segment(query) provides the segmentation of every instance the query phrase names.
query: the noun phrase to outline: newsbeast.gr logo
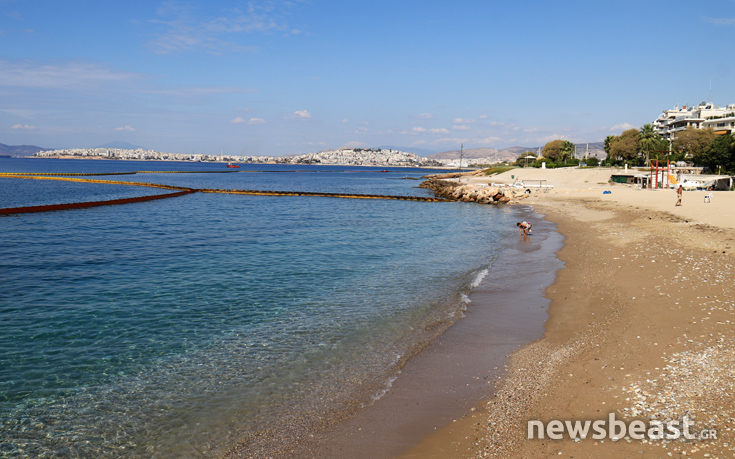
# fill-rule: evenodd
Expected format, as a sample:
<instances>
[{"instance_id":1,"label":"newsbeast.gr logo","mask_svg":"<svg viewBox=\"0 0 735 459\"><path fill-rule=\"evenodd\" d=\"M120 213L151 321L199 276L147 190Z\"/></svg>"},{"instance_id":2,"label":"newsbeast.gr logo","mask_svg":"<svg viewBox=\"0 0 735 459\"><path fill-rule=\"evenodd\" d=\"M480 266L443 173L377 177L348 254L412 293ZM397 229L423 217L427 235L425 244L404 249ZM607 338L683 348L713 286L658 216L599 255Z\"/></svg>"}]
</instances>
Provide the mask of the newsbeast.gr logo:
<instances>
[{"instance_id":1,"label":"newsbeast.gr logo","mask_svg":"<svg viewBox=\"0 0 735 459\"><path fill-rule=\"evenodd\" d=\"M596 440L608 439L619 440L627 436L635 440L675 440L681 438L688 440L704 440L717 439L717 431L712 429L694 430L694 421L690 420L688 416L684 416L682 420L670 420L666 421L652 420L647 422L640 420L634 420L627 423L624 421L615 419L615 413L610 413L607 419L580 421L570 421L552 420L545 424L539 420L529 420L527 426L527 439L545 439L560 440L566 438L583 440L589 438Z\"/></svg>"}]
</instances>

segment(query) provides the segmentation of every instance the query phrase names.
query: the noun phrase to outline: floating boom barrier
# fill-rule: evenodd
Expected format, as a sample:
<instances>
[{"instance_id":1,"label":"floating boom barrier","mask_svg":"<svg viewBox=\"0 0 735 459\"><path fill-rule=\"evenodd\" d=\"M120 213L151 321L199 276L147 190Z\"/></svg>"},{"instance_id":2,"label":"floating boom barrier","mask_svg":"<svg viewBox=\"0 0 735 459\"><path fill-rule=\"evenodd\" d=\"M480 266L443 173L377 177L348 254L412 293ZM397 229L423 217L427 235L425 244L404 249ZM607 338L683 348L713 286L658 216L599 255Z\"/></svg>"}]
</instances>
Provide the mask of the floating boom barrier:
<instances>
[{"instance_id":1,"label":"floating boom barrier","mask_svg":"<svg viewBox=\"0 0 735 459\"><path fill-rule=\"evenodd\" d=\"M433 202L440 202L449 201L448 199L442 198L414 196L388 195L352 194L340 193L318 192L279 191L255 190L237 190L215 189L198 189L199 192L208 193L239 194L244 195L269 196L310 196L357 199L375 199L398 200Z\"/></svg>"},{"instance_id":2,"label":"floating boom barrier","mask_svg":"<svg viewBox=\"0 0 735 459\"><path fill-rule=\"evenodd\" d=\"M229 173L238 172L240 171L226 170L219 170L215 171L143 171L121 172L89 173L50 173L44 172L22 173L14 173L8 172L0 173L0 177L38 176L51 176L56 177L79 176L105 176L124 175L147 174L173 174L206 173Z\"/></svg>"},{"instance_id":3,"label":"floating boom barrier","mask_svg":"<svg viewBox=\"0 0 735 459\"><path fill-rule=\"evenodd\" d=\"M173 193L146 196L121 199L63 204L35 206L18 207L12 208L0 208L0 215L44 212L94 207L112 205L117 205L135 203L176 197L192 193L194 191L186 190Z\"/></svg>"},{"instance_id":4,"label":"floating boom barrier","mask_svg":"<svg viewBox=\"0 0 735 459\"><path fill-rule=\"evenodd\" d=\"M150 187L171 190L176 190L176 192L164 194L122 199L50 205L7 208L0 208L0 215L54 211L110 205L118 205L176 197L198 192L207 193L234 194L260 196L306 196L340 198L357 199L376 199L433 202L450 202L444 198L415 196L381 195L317 192L283 191L253 190L205 189L199 189L151 183L77 178L73 176L110 175L127 175L137 173L159 173L140 171L131 173L99 174L58 174L36 173L0 173L0 177L37 180L50 180L74 182ZM167 173L186 173L184 172L163 172Z\"/></svg>"}]
</instances>

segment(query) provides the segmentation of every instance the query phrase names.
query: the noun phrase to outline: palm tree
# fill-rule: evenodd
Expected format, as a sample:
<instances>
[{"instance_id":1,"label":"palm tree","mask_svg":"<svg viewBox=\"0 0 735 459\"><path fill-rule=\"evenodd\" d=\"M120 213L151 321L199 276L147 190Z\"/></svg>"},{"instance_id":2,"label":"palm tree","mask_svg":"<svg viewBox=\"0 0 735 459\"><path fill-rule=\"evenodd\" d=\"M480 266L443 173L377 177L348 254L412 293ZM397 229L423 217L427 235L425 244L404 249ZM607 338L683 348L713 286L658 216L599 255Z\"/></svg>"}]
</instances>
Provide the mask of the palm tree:
<instances>
[{"instance_id":1,"label":"palm tree","mask_svg":"<svg viewBox=\"0 0 735 459\"><path fill-rule=\"evenodd\" d=\"M660 136L655 131L653 127L650 123L646 123L640 130L640 142L641 146L646 148L646 165L648 166L650 163L650 153L649 151L651 146L656 144Z\"/></svg>"}]
</instances>

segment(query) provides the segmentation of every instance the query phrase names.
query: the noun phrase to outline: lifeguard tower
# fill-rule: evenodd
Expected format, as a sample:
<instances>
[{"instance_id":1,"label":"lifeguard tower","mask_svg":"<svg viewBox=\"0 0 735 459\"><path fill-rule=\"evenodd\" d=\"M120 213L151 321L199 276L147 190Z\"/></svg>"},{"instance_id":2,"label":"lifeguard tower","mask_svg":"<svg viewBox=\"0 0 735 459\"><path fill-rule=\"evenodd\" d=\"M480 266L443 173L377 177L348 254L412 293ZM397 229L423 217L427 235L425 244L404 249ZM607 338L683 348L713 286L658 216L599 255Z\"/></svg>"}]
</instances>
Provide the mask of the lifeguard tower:
<instances>
[{"instance_id":1,"label":"lifeguard tower","mask_svg":"<svg viewBox=\"0 0 735 459\"><path fill-rule=\"evenodd\" d=\"M650 162L650 176L649 187L654 189L663 188L667 188L673 184L677 184L677 179L671 172L670 163L668 159L665 163L663 161L659 162L659 159L652 159Z\"/></svg>"}]
</instances>

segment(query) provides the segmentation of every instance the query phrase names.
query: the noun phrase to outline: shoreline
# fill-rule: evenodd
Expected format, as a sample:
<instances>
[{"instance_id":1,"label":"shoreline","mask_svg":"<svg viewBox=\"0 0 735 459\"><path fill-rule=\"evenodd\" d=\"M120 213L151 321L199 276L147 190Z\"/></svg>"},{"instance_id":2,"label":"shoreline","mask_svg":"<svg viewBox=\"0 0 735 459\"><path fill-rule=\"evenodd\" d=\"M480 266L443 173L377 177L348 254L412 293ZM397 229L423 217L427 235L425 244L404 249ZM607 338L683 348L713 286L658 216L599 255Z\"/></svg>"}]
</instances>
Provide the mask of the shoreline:
<instances>
[{"instance_id":1,"label":"shoreline","mask_svg":"<svg viewBox=\"0 0 735 459\"><path fill-rule=\"evenodd\" d=\"M705 204L698 192L685 192L684 206L674 209L674 191L635 191L624 186L600 183L590 186L586 180L547 194L535 194L526 202L556 225L567 241L557 255L566 265L546 293L551 302L544 337L516 352L494 398L478 411L424 439L401 459L426 458L503 457L667 457L675 454L690 457L732 457L735 411L732 394L735 376L729 369L735 362L735 319L732 280L735 276L735 220L732 213L735 193L717 192L713 201L720 205ZM604 420L611 413L624 420L678 419L691 414L697 429L715 429L719 434L718 440L658 441L594 439L526 440L528 420ZM450 453L432 454L445 445L453 445ZM612 195L601 196L601 189L612 189Z\"/></svg>"},{"instance_id":2,"label":"shoreline","mask_svg":"<svg viewBox=\"0 0 735 459\"><path fill-rule=\"evenodd\" d=\"M469 294L467 307L456 320L409 357L390 381L389 385L374 402L343 415L289 444L282 444L276 449L268 449L268 457L311 458L396 458L433 432L474 410L483 402L507 364L508 355L541 336L547 317L548 301L543 296L543 286L551 285L560 266L555 254L562 242L552 223L546 222L529 207L514 209L521 218L537 220L541 234L537 242L521 239L504 244L497 257ZM249 446L243 444L229 451L227 458L251 457ZM518 265L530 266L519 270Z\"/></svg>"},{"instance_id":3,"label":"shoreline","mask_svg":"<svg viewBox=\"0 0 735 459\"><path fill-rule=\"evenodd\" d=\"M410 358L384 396L375 403L357 412L354 416L291 452L291 457L302 457L370 459L399 457L426 436L472 411L486 399L493 385L502 374L510 354L541 336L547 317L548 302L543 296L543 286L550 286L560 265L554 254L561 245L561 235L554 230L554 224L539 222L540 230L547 233L538 244L528 240L507 245L490 268L490 274L469 294L470 302L463 316L440 335L431 340L421 351ZM532 262L534 258L541 261L523 270L524 274L497 284L497 275Z\"/></svg>"}]
</instances>

